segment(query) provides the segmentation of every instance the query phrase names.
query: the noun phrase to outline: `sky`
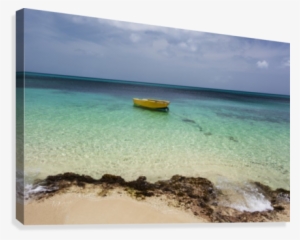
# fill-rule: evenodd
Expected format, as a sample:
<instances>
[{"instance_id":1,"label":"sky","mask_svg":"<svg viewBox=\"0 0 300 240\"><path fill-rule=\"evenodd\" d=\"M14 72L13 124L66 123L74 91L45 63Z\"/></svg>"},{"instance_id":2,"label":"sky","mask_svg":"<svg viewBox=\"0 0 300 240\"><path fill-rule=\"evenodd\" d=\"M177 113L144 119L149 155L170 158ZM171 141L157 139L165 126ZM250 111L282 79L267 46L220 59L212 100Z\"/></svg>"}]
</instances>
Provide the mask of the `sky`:
<instances>
[{"instance_id":1,"label":"sky","mask_svg":"<svg viewBox=\"0 0 300 240\"><path fill-rule=\"evenodd\" d=\"M109 79L156 83L244 91L290 95L290 44L279 42L187 30L111 20L66 14L25 9L24 38L25 71Z\"/></svg>"}]
</instances>

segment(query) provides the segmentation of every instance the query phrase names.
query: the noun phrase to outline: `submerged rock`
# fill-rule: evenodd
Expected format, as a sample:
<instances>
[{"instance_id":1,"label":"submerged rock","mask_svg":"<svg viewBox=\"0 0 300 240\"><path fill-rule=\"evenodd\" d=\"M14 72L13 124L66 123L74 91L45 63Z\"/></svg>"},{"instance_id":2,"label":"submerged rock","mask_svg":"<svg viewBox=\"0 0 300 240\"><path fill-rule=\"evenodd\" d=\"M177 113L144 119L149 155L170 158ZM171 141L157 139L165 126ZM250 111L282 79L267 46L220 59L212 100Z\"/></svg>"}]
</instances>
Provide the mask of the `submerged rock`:
<instances>
[{"instance_id":1,"label":"submerged rock","mask_svg":"<svg viewBox=\"0 0 300 240\"><path fill-rule=\"evenodd\" d=\"M203 134L206 136L211 136L213 134L211 132L207 132Z\"/></svg>"},{"instance_id":2,"label":"submerged rock","mask_svg":"<svg viewBox=\"0 0 300 240\"><path fill-rule=\"evenodd\" d=\"M193 120L187 118L183 118L182 121L184 122L195 123L193 124L197 123Z\"/></svg>"},{"instance_id":3,"label":"submerged rock","mask_svg":"<svg viewBox=\"0 0 300 240\"><path fill-rule=\"evenodd\" d=\"M238 142L238 140L231 136L229 136L229 140L236 142Z\"/></svg>"}]
</instances>

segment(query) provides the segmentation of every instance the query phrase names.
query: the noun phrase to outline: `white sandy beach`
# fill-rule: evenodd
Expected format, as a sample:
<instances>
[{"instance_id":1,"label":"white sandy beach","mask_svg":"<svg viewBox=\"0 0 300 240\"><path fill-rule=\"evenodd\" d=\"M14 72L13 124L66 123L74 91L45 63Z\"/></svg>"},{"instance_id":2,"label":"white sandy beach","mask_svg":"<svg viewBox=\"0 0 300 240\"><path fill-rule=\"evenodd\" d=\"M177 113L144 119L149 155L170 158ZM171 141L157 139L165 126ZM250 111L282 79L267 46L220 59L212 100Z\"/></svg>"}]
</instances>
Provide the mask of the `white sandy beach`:
<instances>
[{"instance_id":1,"label":"white sandy beach","mask_svg":"<svg viewBox=\"0 0 300 240\"><path fill-rule=\"evenodd\" d=\"M27 225L42 225L65 224L130 224L173 223L200 223L207 222L206 220L195 216L190 212L173 207L165 201L155 198L143 200L136 200L127 195L124 191L118 190L114 190L107 196L96 196L89 194L80 194L72 192L59 194L44 200L34 200L27 203L24 210L24 223Z\"/></svg>"}]
</instances>

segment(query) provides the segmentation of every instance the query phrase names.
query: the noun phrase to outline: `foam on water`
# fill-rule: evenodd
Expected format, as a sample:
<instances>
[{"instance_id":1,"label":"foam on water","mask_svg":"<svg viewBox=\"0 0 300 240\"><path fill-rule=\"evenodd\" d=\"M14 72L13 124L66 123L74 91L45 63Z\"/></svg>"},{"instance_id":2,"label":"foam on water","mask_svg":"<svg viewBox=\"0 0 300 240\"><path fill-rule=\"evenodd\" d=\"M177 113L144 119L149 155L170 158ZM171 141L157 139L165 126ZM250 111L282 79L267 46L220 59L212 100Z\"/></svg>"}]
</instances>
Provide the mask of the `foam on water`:
<instances>
[{"instance_id":1,"label":"foam on water","mask_svg":"<svg viewBox=\"0 0 300 240\"><path fill-rule=\"evenodd\" d=\"M258 189L258 188L253 185L249 183L243 183L231 182L225 179L223 179L218 181L217 188L222 191L223 194L220 200L219 205L229 207L236 209L240 211L246 211L250 212L261 211L273 210L271 203Z\"/></svg>"},{"instance_id":2,"label":"foam on water","mask_svg":"<svg viewBox=\"0 0 300 240\"><path fill-rule=\"evenodd\" d=\"M54 187L52 188L51 188L39 185L27 184L25 187L24 196L25 194L25 199L28 199L31 194L34 194L42 192L44 193L47 192L52 192L54 190L59 189Z\"/></svg>"},{"instance_id":3,"label":"foam on water","mask_svg":"<svg viewBox=\"0 0 300 240\"><path fill-rule=\"evenodd\" d=\"M19 169L17 169L16 172L16 198L17 202L22 203L24 199L24 174L23 170Z\"/></svg>"}]
</instances>

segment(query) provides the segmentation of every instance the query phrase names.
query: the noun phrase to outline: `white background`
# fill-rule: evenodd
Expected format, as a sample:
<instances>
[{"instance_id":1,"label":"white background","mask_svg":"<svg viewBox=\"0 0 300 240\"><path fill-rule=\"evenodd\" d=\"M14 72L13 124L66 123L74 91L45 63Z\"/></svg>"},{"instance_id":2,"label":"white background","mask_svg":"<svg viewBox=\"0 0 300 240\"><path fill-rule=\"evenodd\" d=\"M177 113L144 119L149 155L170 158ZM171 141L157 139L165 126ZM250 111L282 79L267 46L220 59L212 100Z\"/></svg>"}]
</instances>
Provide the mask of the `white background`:
<instances>
[{"instance_id":1,"label":"white background","mask_svg":"<svg viewBox=\"0 0 300 240\"><path fill-rule=\"evenodd\" d=\"M268 0L234 1L168 1L164 0L156 1L132 1L126 0L120 1L93 1L89 0L81 1L72 0L32 1L28 0L12 1L0 1L1 29L0 33L1 61L0 65L1 99L0 119L1 133L1 166L0 170L1 184L1 205L0 219L1 239L100 239L116 237L120 239L124 238L139 239L231 239L300 239L299 180L299 133L300 116L299 111L299 79L300 7L298 0L292 1L285 0L275 1ZM198 225L194 224L180 225L116 225L112 226L104 225L69 226L24 226L15 220L14 200L15 136L15 11L23 8L27 8L119 20L193 30L278 41L290 43L291 55L291 205L291 222L278 224L273 223L261 224L206 224Z\"/></svg>"}]
</instances>

